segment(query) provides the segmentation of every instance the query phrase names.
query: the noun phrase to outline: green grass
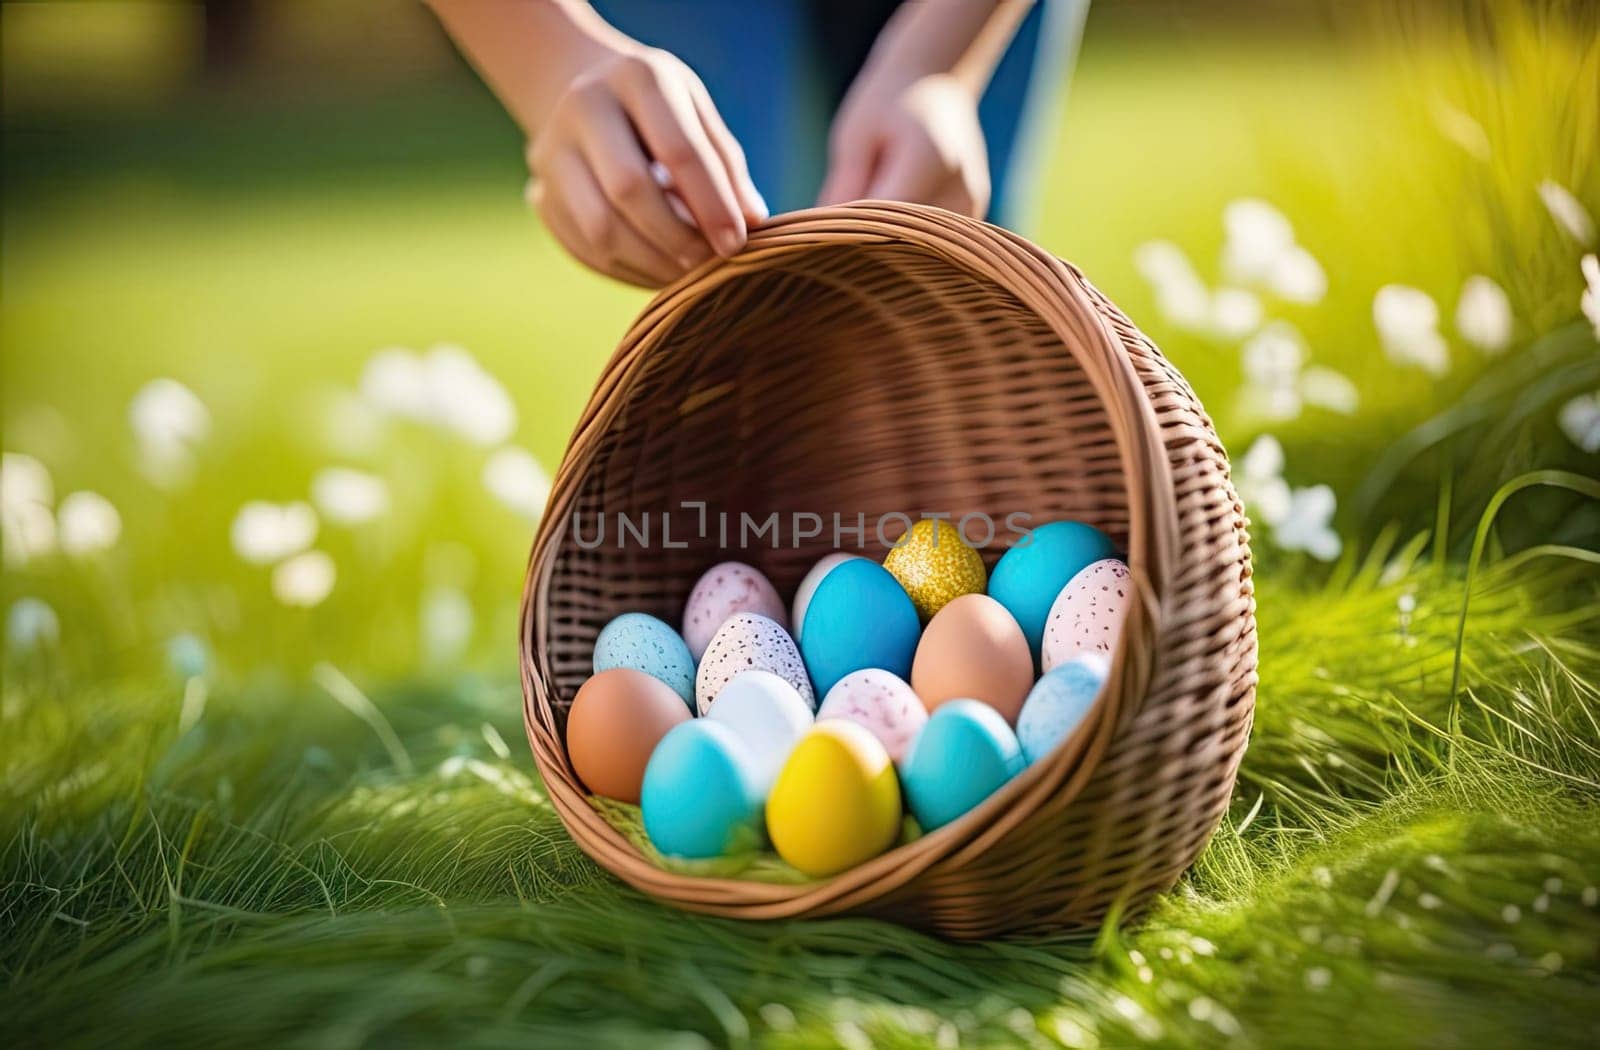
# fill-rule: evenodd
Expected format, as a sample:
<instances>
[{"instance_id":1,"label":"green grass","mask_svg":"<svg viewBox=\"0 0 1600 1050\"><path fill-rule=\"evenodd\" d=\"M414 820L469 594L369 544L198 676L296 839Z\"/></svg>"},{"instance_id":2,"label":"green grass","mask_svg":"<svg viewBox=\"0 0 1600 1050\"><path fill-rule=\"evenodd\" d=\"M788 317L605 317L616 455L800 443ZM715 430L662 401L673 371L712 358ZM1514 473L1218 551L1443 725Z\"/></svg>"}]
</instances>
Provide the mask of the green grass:
<instances>
[{"instance_id":1,"label":"green grass","mask_svg":"<svg viewBox=\"0 0 1600 1050\"><path fill-rule=\"evenodd\" d=\"M59 644L7 647L0 724L0 1036L9 1045L192 1044L987 1045L1593 1045L1600 1030L1600 580L1578 552L1600 548L1600 511L1584 492L1540 486L1511 493L1468 560L1490 498L1531 469L1597 473L1553 421L1565 399L1600 384L1592 332L1577 316L1578 250L1545 215L1532 186L1553 176L1600 214L1600 99L1566 92L1600 67L1593 25L1500 18L1501 47L1489 61L1451 33L1393 24L1331 46L1271 38L1091 36L1052 171L1039 240L1084 267L1188 374L1236 452L1260 429L1237 414L1238 350L1168 326L1132 266L1133 248L1154 236L1179 242L1210 279L1226 201L1259 194L1282 208L1331 278L1326 303L1290 310L1318 362L1348 373L1364 399L1354 418L1313 410L1280 427L1291 482L1334 486L1347 555L1329 568L1256 539L1262 671L1257 719L1230 815L1192 871L1141 920L1088 937L957 946L866 919L748 925L673 912L623 888L579 853L544 796L523 740L513 638L529 526L482 492L482 451L424 428L399 425L367 451L339 453L323 421L330 392L351 388L380 346L463 343L515 393L521 443L552 468L603 359L644 297L597 281L562 258L521 207L516 149L477 92L428 89L425 100L186 111L113 127L87 121L52 129L51 148L6 157L3 332L4 447L45 461L61 494L87 486L112 498L125 522L119 547L89 563L54 557L5 570L0 599L45 598L62 618ZM388 478L396 509L374 527L322 532L341 576L326 604L290 611L228 546L228 525L245 499L303 499L314 471L337 460ZM1519 323L1515 348L1490 360L1452 339L1453 371L1441 382L1387 362L1372 331L1371 294L1389 281L1425 287L1450 315L1462 277L1481 271L1508 288ZM143 382L177 376L209 404L215 427L190 487L160 492L135 471L125 406ZM460 587L477 612L472 644L458 660L428 661L417 618L424 590ZM1440 98L1476 119L1494 147L1487 163L1466 156L1431 123ZM165 647L180 632L203 638L212 660L197 683L170 669Z\"/></svg>"},{"instance_id":2,"label":"green grass","mask_svg":"<svg viewBox=\"0 0 1600 1050\"><path fill-rule=\"evenodd\" d=\"M569 842L515 745L514 697L496 688L398 689L377 696L416 771L402 774L376 734L317 691L274 688L218 696L188 734L177 733L172 684L121 685L118 696L169 694L167 718L151 718L150 701L101 706L90 725L72 726L49 696L8 697L8 739L30 753L31 794L47 802L18 824L5 850L7 1023L20 1032L68 1045L116 1031L143 1043L303 1038L316 1044L447 1040L502 1044L546 1035L628 1046L672 1032L719 1042L920 1044L948 1028L973 1043L1202 1042L1233 1034L1263 1046L1325 1043L1334 1031L1365 1042L1426 1033L1429 1042L1489 1045L1540 1040L1580 1046L1592 1034L1600 936L1600 810L1594 796L1599 615L1548 613L1528 595L1574 581L1555 565L1521 581L1489 574L1469 634L1469 725L1456 736L1439 731L1437 705L1449 672L1459 577L1419 567L1385 586L1370 581L1264 605L1261 714L1232 815L1192 874L1146 921L1098 942L953 946L866 919L757 926L672 913L608 881ZM1420 601L1406 633L1397 628L1395 599L1413 588ZM99 776L83 774L85 732L101 744ZM1300 631L1320 634L1313 663L1298 646Z\"/></svg>"}]
</instances>

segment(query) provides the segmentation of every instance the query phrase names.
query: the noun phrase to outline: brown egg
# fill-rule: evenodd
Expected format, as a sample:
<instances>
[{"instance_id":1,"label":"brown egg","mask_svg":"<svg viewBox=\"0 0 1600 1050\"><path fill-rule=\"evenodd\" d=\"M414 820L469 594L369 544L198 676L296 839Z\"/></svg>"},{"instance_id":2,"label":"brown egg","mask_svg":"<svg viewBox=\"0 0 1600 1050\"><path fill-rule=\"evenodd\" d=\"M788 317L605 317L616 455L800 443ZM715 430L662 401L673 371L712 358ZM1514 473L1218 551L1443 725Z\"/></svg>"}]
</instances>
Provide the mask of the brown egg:
<instances>
[{"instance_id":1,"label":"brown egg","mask_svg":"<svg viewBox=\"0 0 1600 1050\"><path fill-rule=\"evenodd\" d=\"M568 714L566 737L569 758L581 781L595 794L635 804L639 803L644 770L658 742L672 727L692 717L683 699L670 687L654 677L630 668L615 668L595 674L580 687Z\"/></svg>"},{"instance_id":2,"label":"brown egg","mask_svg":"<svg viewBox=\"0 0 1600 1050\"><path fill-rule=\"evenodd\" d=\"M911 674L911 685L930 712L948 700L966 698L978 700L995 707L1013 726L1033 682L1033 657L1021 627L999 601L982 594L964 594L948 602L926 626L916 651Z\"/></svg>"}]
</instances>

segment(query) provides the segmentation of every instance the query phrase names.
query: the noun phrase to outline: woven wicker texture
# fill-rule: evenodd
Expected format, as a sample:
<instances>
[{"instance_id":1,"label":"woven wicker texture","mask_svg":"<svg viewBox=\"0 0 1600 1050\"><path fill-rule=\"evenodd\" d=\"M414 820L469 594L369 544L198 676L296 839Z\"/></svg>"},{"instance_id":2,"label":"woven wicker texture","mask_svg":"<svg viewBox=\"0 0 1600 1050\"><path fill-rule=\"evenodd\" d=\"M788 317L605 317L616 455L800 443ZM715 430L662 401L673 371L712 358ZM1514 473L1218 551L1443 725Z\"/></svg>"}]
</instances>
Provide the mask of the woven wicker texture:
<instances>
[{"instance_id":1,"label":"woven wicker texture","mask_svg":"<svg viewBox=\"0 0 1600 1050\"><path fill-rule=\"evenodd\" d=\"M639 317L604 370L559 470L528 568L521 636L527 731L552 802L584 851L634 887L685 908L750 919L867 912L955 938L1032 935L1094 925L1114 911L1127 915L1172 884L1203 847L1227 805L1253 713L1257 642L1246 522L1214 429L1183 377L1080 273L1012 233L936 209L882 201L781 216L755 234L737 258L704 266L661 293ZM799 886L685 876L655 867L593 809L567 760L563 740L566 707L586 676L597 631L618 613L644 610L676 624L689 589L706 567L728 556L759 566L787 596L814 560L833 548L832 517L866 525L867 554L881 557L873 527L880 515L929 511L1089 521L1127 550L1136 593L1106 687L1094 713L1067 743L957 822L831 879ZM758 524L782 514L779 547L769 533L739 549L741 512ZM821 514L823 534L793 545L793 513ZM650 540L617 536L617 513L650 522ZM984 556L990 567L1013 537L1003 526ZM726 513L728 551L718 532Z\"/></svg>"}]
</instances>

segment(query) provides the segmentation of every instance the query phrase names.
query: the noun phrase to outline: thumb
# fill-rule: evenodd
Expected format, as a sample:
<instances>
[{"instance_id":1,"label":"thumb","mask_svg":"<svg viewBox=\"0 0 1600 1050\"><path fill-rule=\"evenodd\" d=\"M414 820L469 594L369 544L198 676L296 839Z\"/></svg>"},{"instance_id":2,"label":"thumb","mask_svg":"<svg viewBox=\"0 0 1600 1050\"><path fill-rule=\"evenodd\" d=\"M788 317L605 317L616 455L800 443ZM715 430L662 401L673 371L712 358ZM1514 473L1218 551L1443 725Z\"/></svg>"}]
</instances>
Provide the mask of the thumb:
<instances>
[{"instance_id":1,"label":"thumb","mask_svg":"<svg viewBox=\"0 0 1600 1050\"><path fill-rule=\"evenodd\" d=\"M830 206L860 199L865 196L873 178L874 170L877 164L877 147L873 144L838 150L831 159L828 172L818 196L818 206Z\"/></svg>"}]
</instances>

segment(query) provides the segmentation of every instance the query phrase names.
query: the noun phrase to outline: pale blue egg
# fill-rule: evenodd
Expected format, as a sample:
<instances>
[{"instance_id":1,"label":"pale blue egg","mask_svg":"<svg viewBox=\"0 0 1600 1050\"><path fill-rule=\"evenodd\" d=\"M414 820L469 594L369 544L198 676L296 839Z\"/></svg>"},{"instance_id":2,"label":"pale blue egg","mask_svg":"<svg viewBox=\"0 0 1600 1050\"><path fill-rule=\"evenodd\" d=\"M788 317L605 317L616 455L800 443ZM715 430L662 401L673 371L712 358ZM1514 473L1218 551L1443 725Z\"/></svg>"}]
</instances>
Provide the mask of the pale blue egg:
<instances>
[{"instance_id":1,"label":"pale blue egg","mask_svg":"<svg viewBox=\"0 0 1600 1050\"><path fill-rule=\"evenodd\" d=\"M1040 658L1041 639L1050 610L1058 595L1077 573L1093 562L1114 556L1115 548L1108 536L1093 527L1079 522L1061 521L1049 523L1032 530L1027 539L1007 551L998 561L989 576L988 593L1005 607L1022 627L1037 665Z\"/></svg>"},{"instance_id":2,"label":"pale blue egg","mask_svg":"<svg viewBox=\"0 0 1600 1050\"><path fill-rule=\"evenodd\" d=\"M1005 720L993 707L969 698L947 701L935 709L912 746L902 769L903 790L909 807L923 829L929 832L953 821L976 807L1027 766L1017 738Z\"/></svg>"},{"instance_id":3,"label":"pale blue egg","mask_svg":"<svg viewBox=\"0 0 1600 1050\"><path fill-rule=\"evenodd\" d=\"M1031 764L1046 756L1073 733L1089 714L1105 682L1108 666L1103 654L1080 655L1052 669L1035 684L1025 701L1018 719L1017 735L1026 760Z\"/></svg>"},{"instance_id":4,"label":"pale blue egg","mask_svg":"<svg viewBox=\"0 0 1600 1050\"><path fill-rule=\"evenodd\" d=\"M596 641L593 654L593 671L597 673L619 667L629 668L647 674L665 683L681 696L693 711L694 706L696 667L688 646L679 634L662 620L644 613L628 613L617 617L605 626Z\"/></svg>"},{"instance_id":5,"label":"pale blue egg","mask_svg":"<svg viewBox=\"0 0 1600 1050\"><path fill-rule=\"evenodd\" d=\"M641 789L641 812L645 830L652 844L664 855L692 859L712 858L757 847L761 841L763 805L757 774L733 728L712 719L696 719L678 724L661 739L646 766Z\"/></svg>"},{"instance_id":6,"label":"pale blue egg","mask_svg":"<svg viewBox=\"0 0 1600 1050\"><path fill-rule=\"evenodd\" d=\"M896 579L878 563L856 557L834 566L817 586L806 609L800 636L800 649L817 696L825 695L840 679L855 671L871 668L886 670L903 679L908 678L922 628L914 604Z\"/></svg>"}]
</instances>

